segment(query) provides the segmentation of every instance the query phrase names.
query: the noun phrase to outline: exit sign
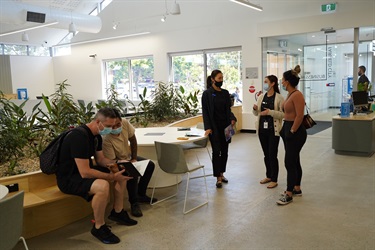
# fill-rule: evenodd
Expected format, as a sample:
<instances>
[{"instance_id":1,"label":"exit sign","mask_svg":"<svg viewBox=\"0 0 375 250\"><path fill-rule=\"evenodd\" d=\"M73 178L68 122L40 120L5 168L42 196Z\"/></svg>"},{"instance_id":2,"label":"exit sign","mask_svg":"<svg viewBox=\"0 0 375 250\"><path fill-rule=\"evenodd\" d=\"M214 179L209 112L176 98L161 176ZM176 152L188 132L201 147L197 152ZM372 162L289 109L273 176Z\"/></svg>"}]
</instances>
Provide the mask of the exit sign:
<instances>
[{"instance_id":1,"label":"exit sign","mask_svg":"<svg viewBox=\"0 0 375 250\"><path fill-rule=\"evenodd\" d=\"M336 11L338 6L337 7L337 3L331 3L329 4L325 4L321 5L321 12L324 13L332 13Z\"/></svg>"}]
</instances>

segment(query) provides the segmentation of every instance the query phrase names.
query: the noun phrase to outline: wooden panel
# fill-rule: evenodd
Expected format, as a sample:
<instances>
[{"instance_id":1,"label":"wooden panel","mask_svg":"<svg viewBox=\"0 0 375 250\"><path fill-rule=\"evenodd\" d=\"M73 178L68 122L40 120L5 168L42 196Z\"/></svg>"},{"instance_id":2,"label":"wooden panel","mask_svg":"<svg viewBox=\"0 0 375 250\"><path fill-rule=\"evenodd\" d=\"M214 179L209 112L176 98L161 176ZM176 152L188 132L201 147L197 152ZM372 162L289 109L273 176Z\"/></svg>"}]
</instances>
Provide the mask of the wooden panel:
<instances>
[{"instance_id":1,"label":"wooden panel","mask_svg":"<svg viewBox=\"0 0 375 250\"><path fill-rule=\"evenodd\" d=\"M33 193L27 192L24 196L24 208L27 208L40 205L46 202L45 201L45 200L38 196Z\"/></svg>"},{"instance_id":2,"label":"wooden panel","mask_svg":"<svg viewBox=\"0 0 375 250\"><path fill-rule=\"evenodd\" d=\"M57 186L56 177L53 173L53 175L47 175L41 172L39 172L32 175L29 178L29 191L32 192L36 190L44 189L53 186Z\"/></svg>"},{"instance_id":3,"label":"wooden panel","mask_svg":"<svg viewBox=\"0 0 375 250\"><path fill-rule=\"evenodd\" d=\"M32 207L24 210L24 216L23 235L25 238L29 238L37 236L54 230L62 227L80 219L84 218L92 213L91 203L87 202L83 199L79 197L75 196L70 196L66 198L55 202L43 204L42 206Z\"/></svg>"},{"instance_id":4,"label":"wooden panel","mask_svg":"<svg viewBox=\"0 0 375 250\"><path fill-rule=\"evenodd\" d=\"M50 202L59 200L69 197L70 195L62 193L57 186L53 186L48 188L35 191L33 193L39 197L43 199L47 202Z\"/></svg>"},{"instance_id":5,"label":"wooden panel","mask_svg":"<svg viewBox=\"0 0 375 250\"><path fill-rule=\"evenodd\" d=\"M0 184L5 185L16 184L17 182L19 186L19 190L23 190L26 192L24 193L29 192L29 184L28 179L29 178L25 177L12 178L14 176L9 177L4 177L0 178Z\"/></svg>"},{"instance_id":6,"label":"wooden panel","mask_svg":"<svg viewBox=\"0 0 375 250\"><path fill-rule=\"evenodd\" d=\"M17 94L4 94L4 98L9 100L12 99L17 99L18 98Z\"/></svg>"},{"instance_id":7,"label":"wooden panel","mask_svg":"<svg viewBox=\"0 0 375 250\"><path fill-rule=\"evenodd\" d=\"M168 127L191 127L196 126L196 124L203 121L202 115L198 115L190 118L184 119L168 125Z\"/></svg>"}]
</instances>

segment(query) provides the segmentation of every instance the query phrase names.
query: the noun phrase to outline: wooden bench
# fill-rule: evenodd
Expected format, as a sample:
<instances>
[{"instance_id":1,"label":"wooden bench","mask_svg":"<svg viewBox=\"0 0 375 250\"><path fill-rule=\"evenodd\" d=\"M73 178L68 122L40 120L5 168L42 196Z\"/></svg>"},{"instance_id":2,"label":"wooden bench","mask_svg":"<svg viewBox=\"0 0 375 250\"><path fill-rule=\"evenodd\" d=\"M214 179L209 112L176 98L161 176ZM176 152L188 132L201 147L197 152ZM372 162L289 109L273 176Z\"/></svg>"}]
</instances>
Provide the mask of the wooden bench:
<instances>
[{"instance_id":1,"label":"wooden bench","mask_svg":"<svg viewBox=\"0 0 375 250\"><path fill-rule=\"evenodd\" d=\"M24 222L22 235L26 238L30 238L59 228L90 215L92 212L91 203L87 202L83 199L79 197L62 193L56 185L56 179L55 175L47 175L39 171L31 173L23 174L7 177L0 178L0 184L5 185L18 184L20 190L24 190L25 194L24 199ZM13 193L7 194L12 195Z\"/></svg>"}]
</instances>

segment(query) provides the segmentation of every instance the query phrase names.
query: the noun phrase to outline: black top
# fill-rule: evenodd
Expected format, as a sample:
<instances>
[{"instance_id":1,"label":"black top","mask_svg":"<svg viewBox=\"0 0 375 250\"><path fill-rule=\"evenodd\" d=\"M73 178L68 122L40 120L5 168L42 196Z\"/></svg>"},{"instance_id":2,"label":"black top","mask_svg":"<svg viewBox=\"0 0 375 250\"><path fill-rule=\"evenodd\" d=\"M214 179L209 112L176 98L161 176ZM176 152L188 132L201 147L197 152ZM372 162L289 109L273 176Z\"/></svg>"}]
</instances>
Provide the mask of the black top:
<instances>
[{"instance_id":1,"label":"black top","mask_svg":"<svg viewBox=\"0 0 375 250\"><path fill-rule=\"evenodd\" d=\"M358 83L367 83L365 82L369 83L369 80L365 74L364 74L360 76L358 80Z\"/></svg>"},{"instance_id":2,"label":"black top","mask_svg":"<svg viewBox=\"0 0 375 250\"><path fill-rule=\"evenodd\" d=\"M215 91L214 96L215 94L214 103L214 120L221 123L224 122L225 122L229 119L228 118L226 115L226 105L228 96L224 92L220 91Z\"/></svg>"},{"instance_id":3,"label":"black top","mask_svg":"<svg viewBox=\"0 0 375 250\"><path fill-rule=\"evenodd\" d=\"M100 135L94 136L91 131L86 125L80 126L85 129L87 133L84 133L77 129L75 129L65 137L63 142L61 146L60 157L60 163L57 170L56 175L58 180L68 180L74 178L74 176L81 178L74 158L85 159L89 159L90 163L90 167L93 167L93 162L91 157L95 156L95 151L102 151L102 139Z\"/></svg>"},{"instance_id":4,"label":"black top","mask_svg":"<svg viewBox=\"0 0 375 250\"><path fill-rule=\"evenodd\" d=\"M259 132L273 131L274 129L274 124L273 117L269 115L265 115L267 116L260 116L259 125ZM266 109L274 110L274 105L276 93L275 92L272 96L268 97L266 93L264 96L261 105L261 111L263 111ZM265 128L264 123L267 123L267 128Z\"/></svg>"}]
</instances>

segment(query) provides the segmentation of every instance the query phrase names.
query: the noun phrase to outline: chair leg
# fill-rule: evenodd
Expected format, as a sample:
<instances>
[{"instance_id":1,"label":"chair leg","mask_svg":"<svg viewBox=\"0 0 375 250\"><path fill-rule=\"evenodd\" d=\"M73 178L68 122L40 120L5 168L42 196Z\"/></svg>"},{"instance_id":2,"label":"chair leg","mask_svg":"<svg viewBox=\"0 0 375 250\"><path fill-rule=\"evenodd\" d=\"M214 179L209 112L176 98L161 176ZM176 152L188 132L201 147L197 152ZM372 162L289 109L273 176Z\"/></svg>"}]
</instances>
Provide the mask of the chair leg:
<instances>
[{"instance_id":1,"label":"chair leg","mask_svg":"<svg viewBox=\"0 0 375 250\"><path fill-rule=\"evenodd\" d=\"M202 168L203 170L204 175L203 175L205 182L206 192L207 198L205 202L201 204L194 207L187 211L185 210L186 208L186 204L188 193L188 188L190 177L190 173L188 172L187 182L186 186L185 197L183 213L186 214L190 212L207 204L208 204L208 191L206 181L205 175L204 168Z\"/></svg>"},{"instance_id":2,"label":"chair leg","mask_svg":"<svg viewBox=\"0 0 375 250\"><path fill-rule=\"evenodd\" d=\"M157 176L159 171L163 171L159 169L158 170L155 175L155 178L153 190L151 198L150 205L154 205L171 198L177 196L178 190L178 175L176 175L176 193L175 193L172 195L157 201L157 202L152 203L152 201L154 197L155 187L156 189Z\"/></svg>"},{"instance_id":3,"label":"chair leg","mask_svg":"<svg viewBox=\"0 0 375 250\"><path fill-rule=\"evenodd\" d=\"M20 241L21 239L23 243L26 250L28 250L28 247L24 238L24 237L21 236L19 239Z\"/></svg>"},{"instance_id":4,"label":"chair leg","mask_svg":"<svg viewBox=\"0 0 375 250\"><path fill-rule=\"evenodd\" d=\"M211 162L212 160L212 158L208 148L207 146L206 149L210 158ZM198 155L196 153L196 157L199 165L201 165L199 159ZM199 178L203 177L203 176L199 175L201 176L197 176L190 178L193 179ZM204 174L204 178L205 177L214 175L212 174ZM203 172L205 173L205 171Z\"/></svg>"}]
</instances>

